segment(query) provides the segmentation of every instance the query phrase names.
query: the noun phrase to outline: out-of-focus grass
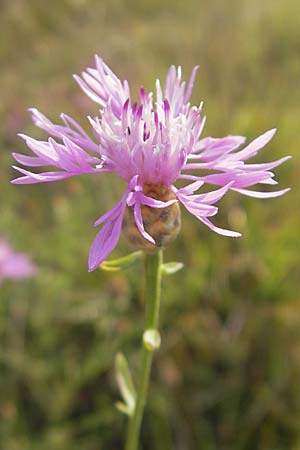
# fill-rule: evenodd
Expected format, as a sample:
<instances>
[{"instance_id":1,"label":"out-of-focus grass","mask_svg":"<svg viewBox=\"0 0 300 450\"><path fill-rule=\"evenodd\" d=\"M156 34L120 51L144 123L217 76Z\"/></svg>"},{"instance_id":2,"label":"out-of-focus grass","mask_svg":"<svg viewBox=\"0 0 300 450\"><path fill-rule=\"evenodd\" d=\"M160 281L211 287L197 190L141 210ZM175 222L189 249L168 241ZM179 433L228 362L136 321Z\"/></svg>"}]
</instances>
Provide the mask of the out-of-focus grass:
<instances>
[{"instance_id":1,"label":"out-of-focus grass","mask_svg":"<svg viewBox=\"0 0 300 450\"><path fill-rule=\"evenodd\" d=\"M92 222L118 199L122 186L110 176L76 178L59 183L19 187L8 184L12 176L10 151L24 151L24 144L15 136L19 130L41 136L32 126L26 108L34 105L55 120L62 110L87 124L85 115L96 113L96 107L78 89L70 76L91 63L94 52L102 55L120 76L129 80L136 92L141 83L153 90L155 76L163 78L170 63L182 64L186 77L193 65L200 63L201 67L193 95L194 102L204 99L208 120L204 135L243 134L251 138L276 125L279 133L257 160L273 160L290 153L295 157L277 170L280 185L294 187L284 198L266 201L243 198L233 193L221 202L218 224L241 230L245 237L235 241L217 236L184 213L182 232L175 245L166 252L166 259L181 259L187 267L173 279L164 280L162 315L163 346L156 359L148 408L143 429L143 449L170 450L298 450L300 445L300 378L299 194L300 30L300 5L297 0L235 1L127 1L57 0L47 3L36 0L8 0L1 3L0 45L1 71L0 233L19 250L30 252L39 266L39 274L33 281L1 284L0 321L0 417L1 448L12 450L94 450L121 449L126 422L113 408L118 395L112 371L114 355L120 349L127 354L133 367L137 370L143 310L140 281L142 268L120 274L86 273L86 261L89 247L94 235ZM129 249L123 240L114 254L123 255Z\"/></svg>"}]
</instances>

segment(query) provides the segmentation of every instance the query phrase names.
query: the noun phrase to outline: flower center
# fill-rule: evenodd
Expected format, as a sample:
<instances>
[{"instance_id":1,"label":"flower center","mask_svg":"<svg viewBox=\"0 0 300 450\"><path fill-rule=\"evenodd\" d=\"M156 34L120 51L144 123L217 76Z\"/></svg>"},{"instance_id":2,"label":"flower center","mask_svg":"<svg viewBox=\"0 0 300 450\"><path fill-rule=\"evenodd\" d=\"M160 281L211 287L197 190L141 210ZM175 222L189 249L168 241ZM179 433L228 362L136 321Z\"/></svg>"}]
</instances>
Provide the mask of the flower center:
<instances>
[{"instance_id":1,"label":"flower center","mask_svg":"<svg viewBox=\"0 0 300 450\"><path fill-rule=\"evenodd\" d=\"M154 208L143 205L141 206L142 216L145 231L152 236L156 243L155 245L150 242L142 236L135 223L134 216L133 207L126 207L123 222L123 231L130 244L136 248L151 252L167 246L176 238L180 230L181 224L181 216L178 202L164 208ZM165 202L175 199L176 197L172 190L167 186L160 184L154 184L146 183L143 187L143 191L146 196Z\"/></svg>"}]
</instances>

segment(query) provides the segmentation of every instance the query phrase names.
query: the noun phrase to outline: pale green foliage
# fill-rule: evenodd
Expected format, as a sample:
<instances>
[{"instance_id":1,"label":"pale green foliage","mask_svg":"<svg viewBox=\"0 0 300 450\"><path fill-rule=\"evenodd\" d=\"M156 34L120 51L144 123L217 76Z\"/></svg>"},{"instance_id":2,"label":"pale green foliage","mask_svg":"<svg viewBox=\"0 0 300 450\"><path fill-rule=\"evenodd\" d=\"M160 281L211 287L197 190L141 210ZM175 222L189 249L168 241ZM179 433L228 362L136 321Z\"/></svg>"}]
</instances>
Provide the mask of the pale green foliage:
<instances>
[{"instance_id":1,"label":"pale green foliage","mask_svg":"<svg viewBox=\"0 0 300 450\"><path fill-rule=\"evenodd\" d=\"M123 398L124 403L118 402L116 405L120 411L131 416L135 408L136 398L136 392L133 383L129 367L127 361L125 357L122 353L117 353L115 361L115 366L116 378L120 392Z\"/></svg>"},{"instance_id":2,"label":"pale green foliage","mask_svg":"<svg viewBox=\"0 0 300 450\"><path fill-rule=\"evenodd\" d=\"M143 252L141 251L136 251L125 256L117 259L104 261L100 266L101 269L105 271L113 272L118 271L125 269L126 269L132 266L142 259L143 259Z\"/></svg>"},{"instance_id":3,"label":"pale green foliage","mask_svg":"<svg viewBox=\"0 0 300 450\"><path fill-rule=\"evenodd\" d=\"M176 273L181 270L184 266L184 264L180 262L170 262L168 263L164 263L162 266L162 274L165 275L172 275Z\"/></svg>"}]
</instances>

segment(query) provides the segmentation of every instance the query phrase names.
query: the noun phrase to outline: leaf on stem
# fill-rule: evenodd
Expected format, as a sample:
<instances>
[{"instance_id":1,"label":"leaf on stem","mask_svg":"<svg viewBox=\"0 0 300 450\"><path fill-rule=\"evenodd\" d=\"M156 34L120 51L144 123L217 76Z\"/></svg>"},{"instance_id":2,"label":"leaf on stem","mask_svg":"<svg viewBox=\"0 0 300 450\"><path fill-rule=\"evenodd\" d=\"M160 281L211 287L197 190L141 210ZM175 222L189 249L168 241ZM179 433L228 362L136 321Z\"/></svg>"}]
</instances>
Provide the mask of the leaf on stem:
<instances>
[{"instance_id":1,"label":"leaf on stem","mask_svg":"<svg viewBox=\"0 0 300 450\"><path fill-rule=\"evenodd\" d=\"M99 266L101 270L107 271L114 272L122 270L127 268L133 265L138 261L142 259L144 255L142 251L136 251L124 257L113 260L105 261Z\"/></svg>"},{"instance_id":2,"label":"leaf on stem","mask_svg":"<svg viewBox=\"0 0 300 450\"><path fill-rule=\"evenodd\" d=\"M162 276L163 275L170 275L174 274L180 270L184 267L184 264L180 262L168 262L170 263L166 263L162 264L161 269Z\"/></svg>"},{"instance_id":3,"label":"leaf on stem","mask_svg":"<svg viewBox=\"0 0 300 450\"><path fill-rule=\"evenodd\" d=\"M126 415L131 416L133 412L130 410L129 410L128 406L127 406L122 402L117 402L116 401L115 406L117 409L117 410Z\"/></svg>"},{"instance_id":4,"label":"leaf on stem","mask_svg":"<svg viewBox=\"0 0 300 450\"><path fill-rule=\"evenodd\" d=\"M119 389L124 402L118 402L116 405L117 409L125 414L131 416L135 410L136 400L136 393L127 361L123 353L119 353L116 355L115 364L116 378Z\"/></svg>"}]
</instances>

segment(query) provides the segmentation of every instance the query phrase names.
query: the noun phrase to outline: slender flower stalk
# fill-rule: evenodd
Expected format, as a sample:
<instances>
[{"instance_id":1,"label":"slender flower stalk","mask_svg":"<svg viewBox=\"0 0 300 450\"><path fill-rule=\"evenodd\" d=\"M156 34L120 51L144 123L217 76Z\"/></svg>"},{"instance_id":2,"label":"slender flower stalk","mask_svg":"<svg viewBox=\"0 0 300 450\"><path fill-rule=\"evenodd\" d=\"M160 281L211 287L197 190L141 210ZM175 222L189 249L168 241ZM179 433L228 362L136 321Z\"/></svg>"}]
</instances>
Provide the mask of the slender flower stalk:
<instances>
[{"instance_id":1,"label":"slender flower stalk","mask_svg":"<svg viewBox=\"0 0 300 450\"><path fill-rule=\"evenodd\" d=\"M146 326L143 337L143 346L142 365L136 401L136 405L132 417L130 418L128 432L125 450L137 450L138 446L140 430L144 409L146 401L150 375L154 351L159 347L160 341L158 329L159 312L161 288L162 250L152 255L150 254L146 255L145 264L145 272L146 278L144 295L146 312L146 318L145 322Z\"/></svg>"}]
</instances>

